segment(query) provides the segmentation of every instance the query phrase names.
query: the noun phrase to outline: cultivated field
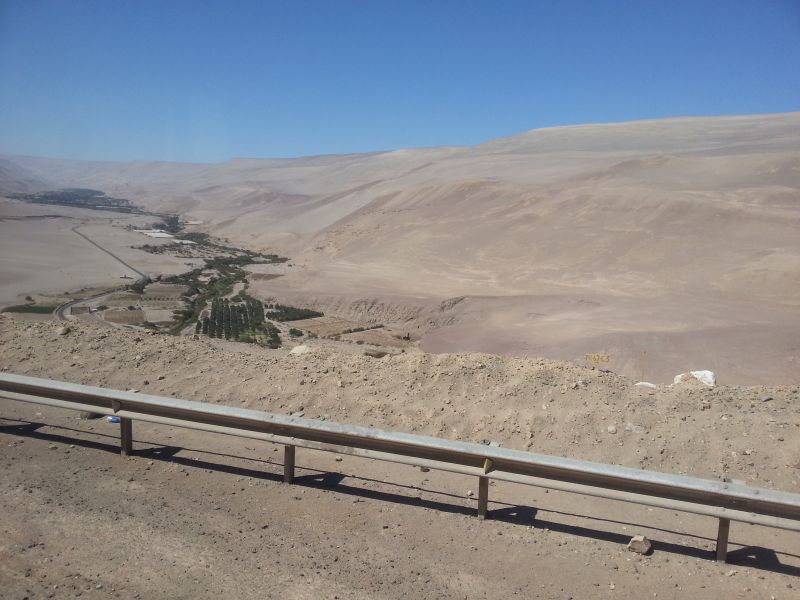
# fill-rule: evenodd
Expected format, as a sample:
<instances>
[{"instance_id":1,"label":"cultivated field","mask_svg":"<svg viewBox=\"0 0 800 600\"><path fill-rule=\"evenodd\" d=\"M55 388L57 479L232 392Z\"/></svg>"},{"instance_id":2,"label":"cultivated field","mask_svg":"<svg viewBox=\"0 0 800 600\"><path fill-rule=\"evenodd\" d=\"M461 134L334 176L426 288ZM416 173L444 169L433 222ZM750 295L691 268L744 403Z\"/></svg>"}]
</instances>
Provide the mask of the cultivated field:
<instances>
[{"instance_id":1,"label":"cultivated field","mask_svg":"<svg viewBox=\"0 0 800 600\"><path fill-rule=\"evenodd\" d=\"M187 270L186 260L164 255L155 255L130 247L144 243L144 236L125 229L127 225L149 223L154 217L44 205L32 205L0 198L0 306L19 304L26 295L62 296L65 291L73 292L83 288L107 289L129 283L140 276L133 268L144 273L177 273ZM75 229L103 248L99 248L77 233Z\"/></svg>"},{"instance_id":2,"label":"cultivated field","mask_svg":"<svg viewBox=\"0 0 800 600\"><path fill-rule=\"evenodd\" d=\"M309 332L321 337L325 337L338 335L345 331L359 326L359 323L336 317L326 316L318 317L289 322L290 325L301 328L305 331Z\"/></svg>"},{"instance_id":3,"label":"cultivated field","mask_svg":"<svg viewBox=\"0 0 800 600\"><path fill-rule=\"evenodd\" d=\"M399 334L393 334L383 329L373 329L341 335L341 339L349 341L353 341L372 345L399 348L406 348L410 346L410 343L400 338Z\"/></svg>"},{"instance_id":4,"label":"cultivated field","mask_svg":"<svg viewBox=\"0 0 800 600\"><path fill-rule=\"evenodd\" d=\"M129 310L123 310L111 309L103 312L102 318L106 321L117 324L126 325L141 325L148 320L145 316L145 312L141 309Z\"/></svg>"}]
</instances>

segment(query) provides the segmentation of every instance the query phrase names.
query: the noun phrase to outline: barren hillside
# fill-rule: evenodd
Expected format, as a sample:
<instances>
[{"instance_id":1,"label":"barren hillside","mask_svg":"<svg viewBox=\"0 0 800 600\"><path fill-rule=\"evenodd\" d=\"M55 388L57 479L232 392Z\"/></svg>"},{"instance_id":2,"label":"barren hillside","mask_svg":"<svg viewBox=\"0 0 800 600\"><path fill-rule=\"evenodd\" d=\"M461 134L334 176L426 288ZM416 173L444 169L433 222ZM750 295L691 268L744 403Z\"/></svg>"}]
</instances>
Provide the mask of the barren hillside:
<instances>
[{"instance_id":1,"label":"barren hillside","mask_svg":"<svg viewBox=\"0 0 800 600\"><path fill-rule=\"evenodd\" d=\"M399 354L377 359L361 354L335 352L319 344L306 354L294 355L287 350L269 350L231 342L196 340L105 328L86 322L72 321L69 333L61 336L58 322L29 322L4 315L0 319L0 341L3 347L1 369L18 373L115 388L285 413L303 410L304 416L469 441L498 440L502 446L630 466L717 478L732 475L758 485L800 491L797 476L800 419L794 407L800 399L799 386L708 386L691 383L650 389L606 370L544 359L503 357L483 354ZM612 424L618 433L607 433Z\"/></svg>"},{"instance_id":2,"label":"barren hillside","mask_svg":"<svg viewBox=\"0 0 800 600\"><path fill-rule=\"evenodd\" d=\"M0 159L0 195L14 194L35 192L41 190L49 189L51 185L38 177L31 172L10 161Z\"/></svg>"},{"instance_id":3,"label":"barren hillside","mask_svg":"<svg viewBox=\"0 0 800 600\"><path fill-rule=\"evenodd\" d=\"M172 210L203 223L200 228L254 249L277 251L293 258L291 274L256 286L264 297L288 298L353 315L363 303L382 304L431 351L483 351L578 360L586 354L606 353L611 368L631 376L666 381L671 373L692 368L713 368L727 381L746 383L799 383L800 286L800 113L743 117L686 118L536 130L469 148L438 148L291 159L238 159L215 165L155 163L89 163L20 157L5 158L37 176L64 185L93 187L162 210ZM430 316L442 302L468 297L443 320Z\"/></svg>"}]
</instances>

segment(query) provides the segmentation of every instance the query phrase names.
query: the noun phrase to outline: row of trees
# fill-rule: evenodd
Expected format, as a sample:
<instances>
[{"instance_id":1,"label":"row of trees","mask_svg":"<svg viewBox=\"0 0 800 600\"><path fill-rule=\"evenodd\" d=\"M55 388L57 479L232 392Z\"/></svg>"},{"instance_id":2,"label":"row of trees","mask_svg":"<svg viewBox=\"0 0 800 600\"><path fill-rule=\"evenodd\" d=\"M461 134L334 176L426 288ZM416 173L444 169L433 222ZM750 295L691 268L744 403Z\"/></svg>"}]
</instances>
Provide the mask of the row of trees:
<instances>
[{"instance_id":1,"label":"row of trees","mask_svg":"<svg viewBox=\"0 0 800 600\"><path fill-rule=\"evenodd\" d=\"M322 312L301 308L276 304L267 304L268 312L267 317L273 320L282 322L300 320L324 316Z\"/></svg>"},{"instance_id":2,"label":"row of trees","mask_svg":"<svg viewBox=\"0 0 800 600\"><path fill-rule=\"evenodd\" d=\"M212 298L210 315L197 323L196 332L213 337L246 341L254 341L250 339L241 338L253 338L260 327L264 322L264 311L261 303L253 299L249 299L242 303L232 303L229 299Z\"/></svg>"},{"instance_id":3,"label":"row of trees","mask_svg":"<svg viewBox=\"0 0 800 600\"><path fill-rule=\"evenodd\" d=\"M265 320L264 306L260 301L245 295L242 302L232 302L228 299L212 298L210 315L198 321L195 329L196 333L218 338L251 343L256 342L261 342L270 347L275 348L280 346L281 342L278 329L271 323Z\"/></svg>"}]
</instances>

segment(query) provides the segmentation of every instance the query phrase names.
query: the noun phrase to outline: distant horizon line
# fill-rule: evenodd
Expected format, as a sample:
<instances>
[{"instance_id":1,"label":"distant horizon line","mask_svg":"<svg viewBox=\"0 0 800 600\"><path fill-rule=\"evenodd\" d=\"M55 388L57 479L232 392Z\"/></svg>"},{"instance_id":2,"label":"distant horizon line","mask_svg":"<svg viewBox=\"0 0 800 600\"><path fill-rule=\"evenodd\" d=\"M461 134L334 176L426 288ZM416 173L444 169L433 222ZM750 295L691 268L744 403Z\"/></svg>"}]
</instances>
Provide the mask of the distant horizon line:
<instances>
[{"instance_id":1,"label":"distant horizon line","mask_svg":"<svg viewBox=\"0 0 800 600\"><path fill-rule=\"evenodd\" d=\"M555 125L549 125L523 130L513 134L494 137L472 145L444 144L428 146L409 146L387 149L347 152L338 152L314 154L303 154L291 156L233 156L224 160L210 161L191 161L141 158L131 159L66 158L61 156L30 154L20 154L0 149L0 159L13 157L76 162L117 164L148 163L162 163L184 165L218 165L235 161L285 161L332 157L363 156L405 151L447 149L469 149L493 142L536 132L558 129L571 129L587 127L597 127L684 120L714 119L729 120L765 117L783 117L800 114L800 109L793 111L788 111L741 114L693 115L678 115L663 117L627 119L615 121L585 122Z\"/></svg>"}]
</instances>

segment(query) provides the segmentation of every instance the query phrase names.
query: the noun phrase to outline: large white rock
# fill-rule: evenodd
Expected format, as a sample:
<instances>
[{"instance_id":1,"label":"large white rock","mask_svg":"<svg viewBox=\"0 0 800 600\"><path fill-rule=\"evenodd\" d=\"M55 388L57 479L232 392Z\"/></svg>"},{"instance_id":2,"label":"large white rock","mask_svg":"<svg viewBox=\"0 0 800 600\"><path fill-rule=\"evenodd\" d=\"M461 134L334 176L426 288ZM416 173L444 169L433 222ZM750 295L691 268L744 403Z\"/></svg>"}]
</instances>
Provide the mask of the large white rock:
<instances>
[{"instance_id":1,"label":"large white rock","mask_svg":"<svg viewBox=\"0 0 800 600\"><path fill-rule=\"evenodd\" d=\"M656 389L658 385L649 382L641 381L634 384L637 387L642 387L652 389Z\"/></svg>"},{"instance_id":2,"label":"large white rock","mask_svg":"<svg viewBox=\"0 0 800 600\"><path fill-rule=\"evenodd\" d=\"M674 378L673 385L678 384L691 378L696 379L709 386L715 386L716 381L714 372L706 370L701 370L699 371L691 371L687 373L683 373L675 376Z\"/></svg>"},{"instance_id":3,"label":"large white rock","mask_svg":"<svg viewBox=\"0 0 800 600\"><path fill-rule=\"evenodd\" d=\"M310 347L306 345L298 345L290 350L290 354L297 355L303 354L307 353L311 351Z\"/></svg>"}]
</instances>

